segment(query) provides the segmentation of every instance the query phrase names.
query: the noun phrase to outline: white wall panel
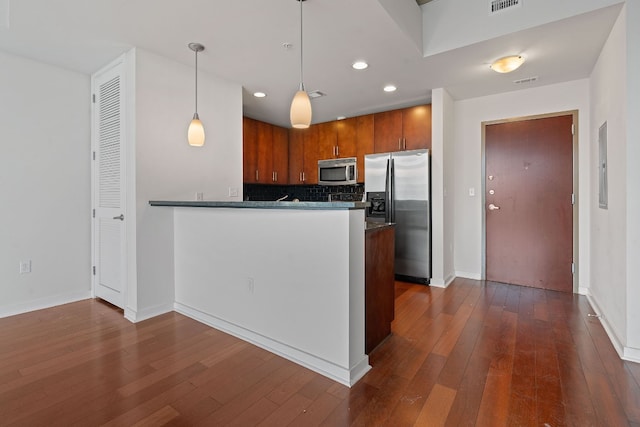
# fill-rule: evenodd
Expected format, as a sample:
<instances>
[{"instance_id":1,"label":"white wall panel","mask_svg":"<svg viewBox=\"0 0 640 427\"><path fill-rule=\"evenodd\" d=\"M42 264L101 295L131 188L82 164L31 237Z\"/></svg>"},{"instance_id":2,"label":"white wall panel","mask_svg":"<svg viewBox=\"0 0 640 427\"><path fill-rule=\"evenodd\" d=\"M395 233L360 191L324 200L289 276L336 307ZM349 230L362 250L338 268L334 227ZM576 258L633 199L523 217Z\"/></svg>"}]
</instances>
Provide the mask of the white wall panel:
<instances>
[{"instance_id":1,"label":"white wall panel","mask_svg":"<svg viewBox=\"0 0 640 427\"><path fill-rule=\"evenodd\" d=\"M12 314L89 297L91 288L90 229L90 77L84 75L0 52L0 193L3 202L0 217L0 316ZM31 259L32 273L19 274L19 262Z\"/></svg>"}]
</instances>

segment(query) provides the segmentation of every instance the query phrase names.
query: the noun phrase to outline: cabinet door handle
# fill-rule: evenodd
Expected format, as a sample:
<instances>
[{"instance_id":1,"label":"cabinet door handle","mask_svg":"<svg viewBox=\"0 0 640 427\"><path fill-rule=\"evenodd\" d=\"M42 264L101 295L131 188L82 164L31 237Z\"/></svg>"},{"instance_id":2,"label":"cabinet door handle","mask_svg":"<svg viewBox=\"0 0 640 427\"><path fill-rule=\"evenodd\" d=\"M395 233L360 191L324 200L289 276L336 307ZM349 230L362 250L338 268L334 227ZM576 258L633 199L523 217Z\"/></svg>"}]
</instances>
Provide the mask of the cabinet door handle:
<instances>
[{"instance_id":1,"label":"cabinet door handle","mask_svg":"<svg viewBox=\"0 0 640 427\"><path fill-rule=\"evenodd\" d=\"M403 140L404 150L408 149L406 147L406 138L403 138Z\"/></svg>"},{"instance_id":2,"label":"cabinet door handle","mask_svg":"<svg viewBox=\"0 0 640 427\"><path fill-rule=\"evenodd\" d=\"M339 146L336 146L335 149L336 153L336 157L339 157Z\"/></svg>"},{"instance_id":3,"label":"cabinet door handle","mask_svg":"<svg viewBox=\"0 0 640 427\"><path fill-rule=\"evenodd\" d=\"M399 138L398 143L398 149L401 150L402 150L402 138Z\"/></svg>"},{"instance_id":4,"label":"cabinet door handle","mask_svg":"<svg viewBox=\"0 0 640 427\"><path fill-rule=\"evenodd\" d=\"M306 178L305 173L303 170L302 175L302 181L304 182Z\"/></svg>"},{"instance_id":5,"label":"cabinet door handle","mask_svg":"<svg viewBox=\"0 0 640 427\"><path fill-rule=\"evenodd\" d=\"M278 174L276 170L274 173L274 182L277 182L278 180Z\"/></svg>"},{"instance_id":6,"label":"cabinet door handle","mask_svg":"<svg viewBox=\"0 0 640 427\"><path fill-rule=\"evenodd\" d=\"M299 174L299 181L302 182L303 180L303 176L301 171Z\"/></svg>"},{"instance_id":7,"label":"cabinet door handle","mask_svg":"<svg viewBox=\"0 0 640 427\"><path fill-rule=\"evenodd\" d=\"M259 181L259 170L256 170L255 174L256 180L257 181Z\"/></svg>"}]
</instances>

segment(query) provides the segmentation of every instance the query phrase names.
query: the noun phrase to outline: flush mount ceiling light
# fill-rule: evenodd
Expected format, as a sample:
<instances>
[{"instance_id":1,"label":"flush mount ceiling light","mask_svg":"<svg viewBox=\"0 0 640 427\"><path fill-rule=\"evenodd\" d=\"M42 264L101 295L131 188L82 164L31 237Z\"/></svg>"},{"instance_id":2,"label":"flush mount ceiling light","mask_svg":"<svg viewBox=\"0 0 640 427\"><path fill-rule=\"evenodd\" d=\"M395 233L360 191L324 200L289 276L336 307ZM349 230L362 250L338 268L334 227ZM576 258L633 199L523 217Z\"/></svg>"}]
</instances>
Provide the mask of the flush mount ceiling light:
<instances>
[{"instance_id":1,"label":"flush mount ceiling light","mask_svg":"<svg viewBox=\"0 0 640 427\"><path fill-rule=\"evenodd\" d=\"M253 96L257 98L262 98L266 97L266 93L262 92L257 91L259 92L254 92Z\"/></svg>"},{"instance_id":2,"label":"flush mount ceiling light","mask_svg":"<svg viewBox=\"0 0 640 427\"><path fill-rule=\"evenodd\" d=\"M357 61L352 64L352 68L356 69L357 70L363 70L367 68L368 68L368 63L367 63L364 61Z\"/></svg>"},{"instance_id":3,"label":"flush mount ceiling light","mask_svg":"<svg viewBox=\"0 0 640 427\"><path fill-rule=\"evenodd\" d=\"M389 93L397 90L397 87L394 85L386 85L383 89L384 91Z\"/></svg>"},{"instance_id":4,"label":"flush mount ceiling light","mask_svg":"<svg viewBox=\"0 0 640 427\"><path fill-rule=\"evenodd\" d=\"M290 113L290 119L292 127L301 129L305 129L310 126L312 115L311 103L308 95L304 88L303 77L303 21L302 4L304 0L296 0L300 2L300 82L299 89L294 96L291 104Z\"/></svg>"},{"instance_id":5,"label":"flush mount ceiling light","mask_svg":"<svg viewBox=\"0 0 640 427\"><path fill-rule=\"evenodd\" d=\"M524 57L520 55L513 55L509 56L506 56L496 60L490 66L491 69L499 73L508 73L513 71L520 67L525 61Z\"/></svg>"},{"instance_id":6,"label":"flush mount ceiling light","mask_svg":"<svg viewBox=\"0 0 640 427\"><path fill-rule=\"evenodd\" d=\"M188 143L192 146L204 146L205 134L204 129L197 112L197 94L198 90L197 81L197 54L205 49L203 45L199 43L189 43L188 46L191 50L195 52L195 112L188 129Z\"/></svg>"}]
</instances>

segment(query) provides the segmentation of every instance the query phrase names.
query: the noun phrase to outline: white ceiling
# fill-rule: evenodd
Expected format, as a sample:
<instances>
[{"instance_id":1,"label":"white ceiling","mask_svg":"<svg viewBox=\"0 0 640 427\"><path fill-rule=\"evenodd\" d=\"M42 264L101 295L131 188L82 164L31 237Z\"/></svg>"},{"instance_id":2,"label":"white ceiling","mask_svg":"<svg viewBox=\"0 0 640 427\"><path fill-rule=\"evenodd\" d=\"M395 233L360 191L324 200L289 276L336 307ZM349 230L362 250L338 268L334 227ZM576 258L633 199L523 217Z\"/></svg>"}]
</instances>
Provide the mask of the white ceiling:
<instances>
[{"instance_id":1,"label":"white ceiling","mask_svg":"<svg viewBox=\"0 0 640 427\"><path fill-rule=\"evenodd\" d=\"M619 10L606 8L553 23L434 55L425 58L378 2L371 0L309 0L304 2L304 80L307 91L320 90L328 96L312 101L314 123L333 120L338 116L352 116L430 101L432 88L445 87L456 100L588 77ZM290 101L299 84L299 2L291 0L0 0L0 50L90 74L130 48L136 46L188 65L193 66L193 52L186 47L189 42L201 42L207 49L199 55L199 70L242 84L245 115L287 127ZM525 51L536 52L521 69L508 75L499 75L488 70L488 62L506 53ZM352 61L365 58L371 65L367 70L358 72L351 68ZM514 85L513 80L537 76L539 81L528 85ZM399 89L391 95L382 91L382 85L394 83ZM250 95L257 90L267 92L267 98L257 99ZM284 49L283 43L292 43L291 49Z\"/></svg>"}]
</instances>

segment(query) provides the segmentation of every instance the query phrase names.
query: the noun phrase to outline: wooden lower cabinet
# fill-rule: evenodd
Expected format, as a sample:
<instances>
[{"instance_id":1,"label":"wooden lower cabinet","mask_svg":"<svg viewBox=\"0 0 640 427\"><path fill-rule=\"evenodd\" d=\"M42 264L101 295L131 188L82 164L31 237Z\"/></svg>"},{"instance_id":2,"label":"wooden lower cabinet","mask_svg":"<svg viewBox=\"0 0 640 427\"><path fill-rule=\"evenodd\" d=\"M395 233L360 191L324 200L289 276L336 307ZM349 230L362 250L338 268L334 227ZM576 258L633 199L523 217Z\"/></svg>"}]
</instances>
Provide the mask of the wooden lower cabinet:
<instances>
[{"instance_id":1,"label":"wooden lower cabinet","mask_svg":"<svg viewBox=\"0 0 640 427\"><path fill-rule=\"evenodd\" d=\"M394 264L395 250L395 228L392 224L376 228L368 228L365 233L365 353L368 354L382 342L391 332L391 323L394 318L395 284Z\"/></svg>"}]
</instances>

